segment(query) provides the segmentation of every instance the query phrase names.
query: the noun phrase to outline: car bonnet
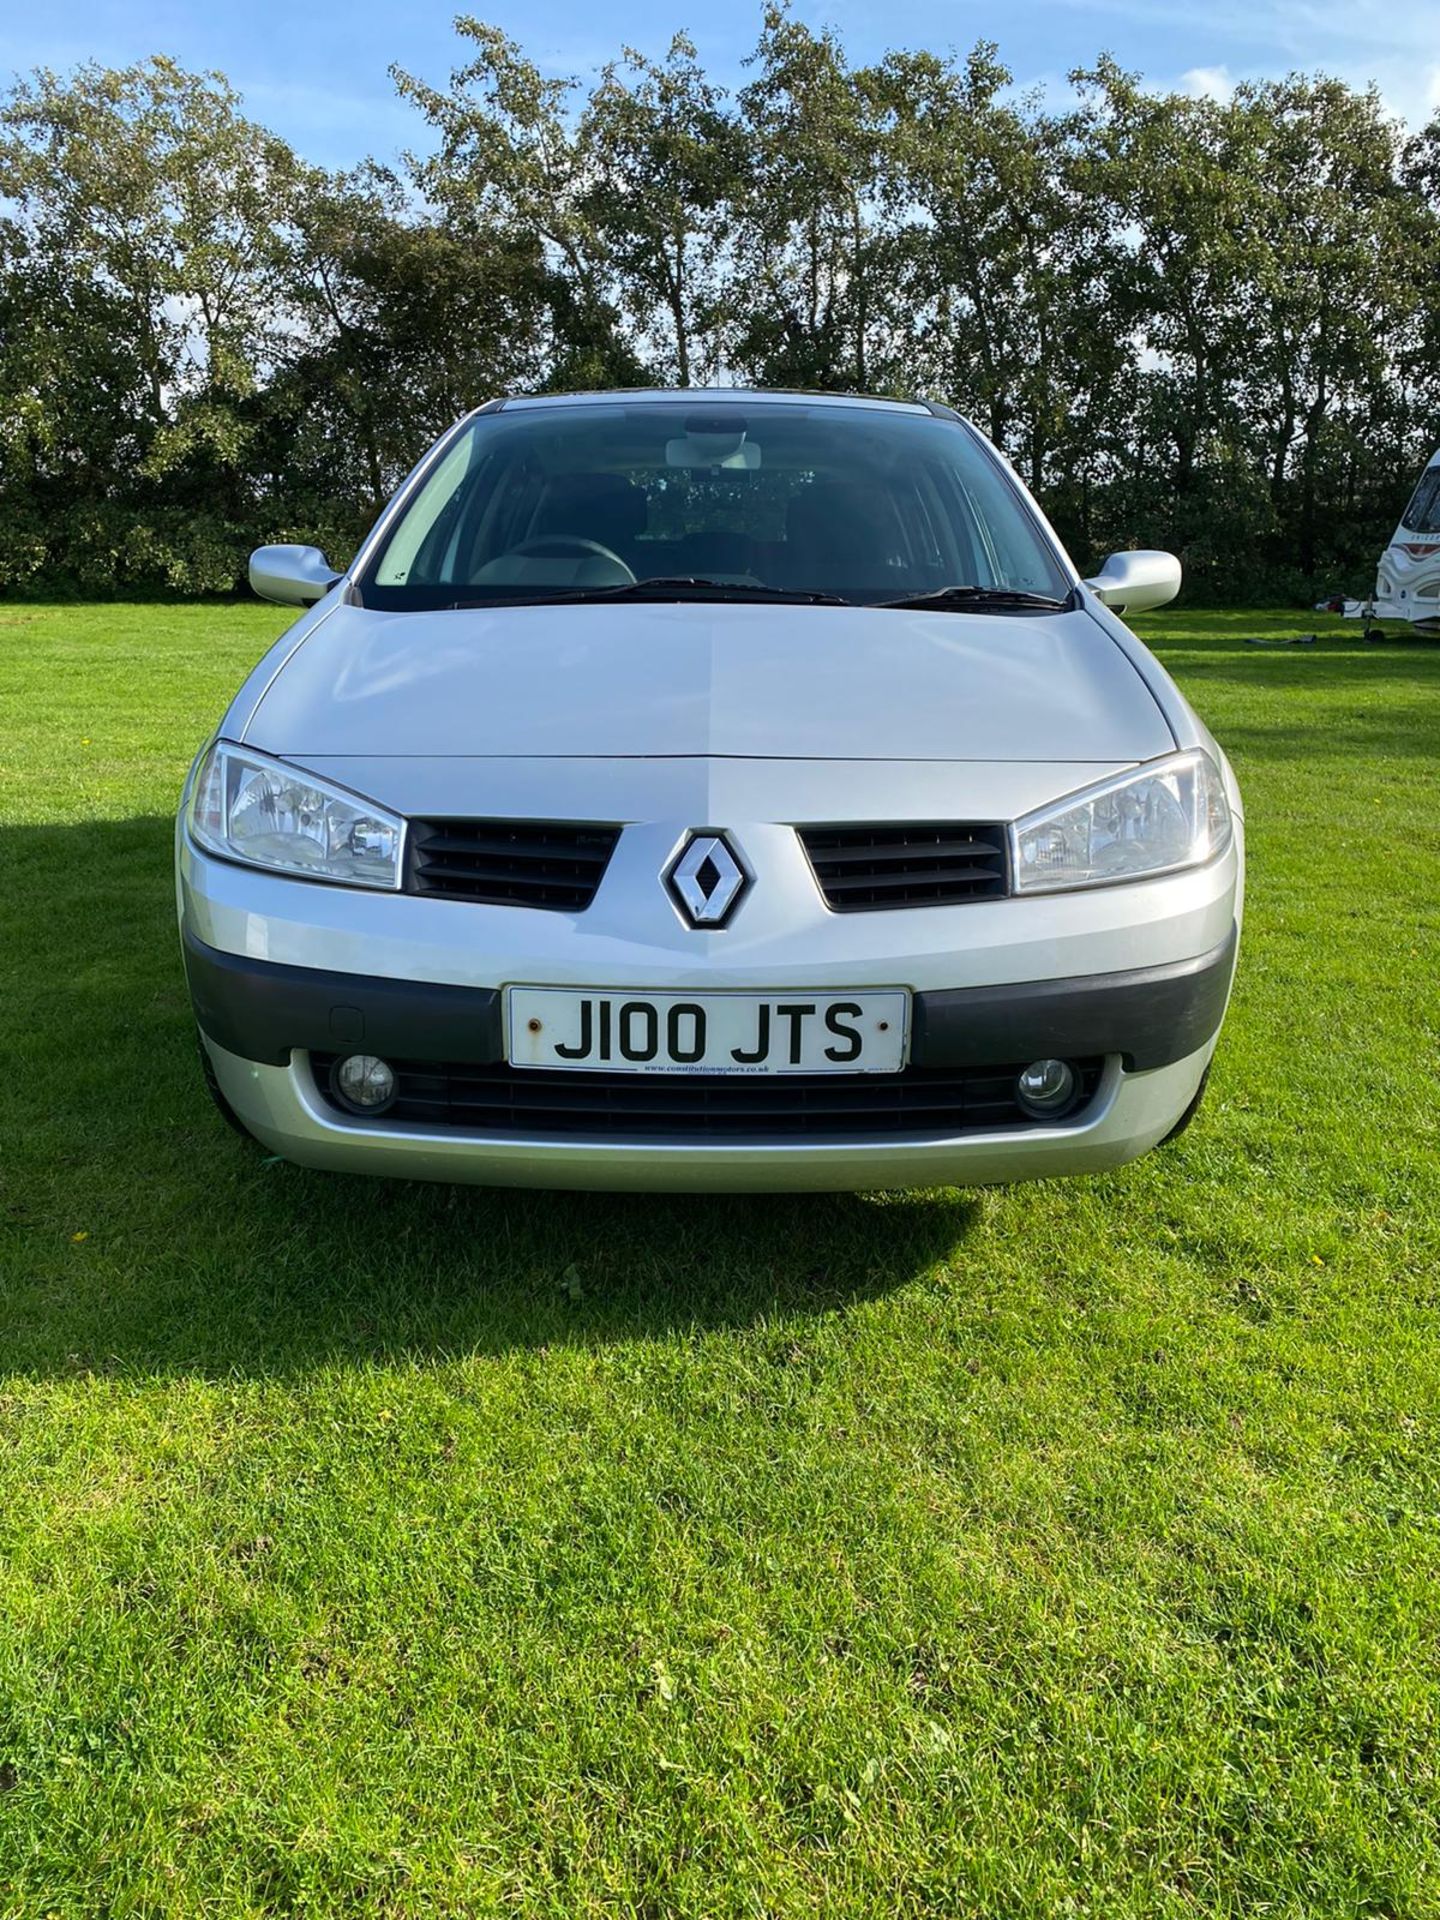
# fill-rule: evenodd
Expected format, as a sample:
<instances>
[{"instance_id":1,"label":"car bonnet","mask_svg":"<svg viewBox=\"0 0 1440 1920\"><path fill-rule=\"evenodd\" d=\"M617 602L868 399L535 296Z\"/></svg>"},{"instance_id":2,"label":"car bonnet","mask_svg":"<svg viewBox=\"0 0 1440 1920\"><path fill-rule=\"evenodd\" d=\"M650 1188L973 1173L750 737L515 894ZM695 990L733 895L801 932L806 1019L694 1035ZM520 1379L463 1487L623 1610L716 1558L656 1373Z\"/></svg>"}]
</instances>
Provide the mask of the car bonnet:
<instances>
[{"instance_id":1,"label":"car bonnet","mask_svg":"<svg viewBox=\"0 0 1440 1920\"><path fill-rule=\"evenodd\" d=\"M1128 762L1165 753L1176 741L1153 692L1109 632L1083 609L1055 615L992 615L854 607L690 603L536 606L398 614L341 605L312 628L272 675L242 724L246 742L284 757L612 757L727 756L802 760Z\"/></svg>"}]
</instances>

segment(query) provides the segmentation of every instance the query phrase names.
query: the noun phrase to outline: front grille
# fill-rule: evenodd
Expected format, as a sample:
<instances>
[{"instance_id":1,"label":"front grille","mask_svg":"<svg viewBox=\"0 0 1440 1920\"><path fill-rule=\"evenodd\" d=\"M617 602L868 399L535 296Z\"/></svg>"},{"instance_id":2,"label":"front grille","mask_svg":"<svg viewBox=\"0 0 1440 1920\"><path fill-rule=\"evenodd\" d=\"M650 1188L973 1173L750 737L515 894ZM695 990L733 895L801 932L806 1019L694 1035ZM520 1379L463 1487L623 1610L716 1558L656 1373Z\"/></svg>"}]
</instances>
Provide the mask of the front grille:
<instances>
[{"instance_id":1,"label":"front grille","mask_svg":"<svg viewBox=\"0 0 1440 1920\"><path fill-rule=\"evenodd\" d=\"M797 830L827 904L835 913L945 905L1006 896L1008 889L1008 835L1003 824L941 823L811 826Z\"/></svg>"},{"instance_id":2,"label":"front grille","mask_svg":"<svg viewBox=\"0 0 1440 1920\"><path fill-rule=\"evenodd\" d=\"M413 892L476 902L580 912L590 905L619 838L619 826L545 821L455 819L414 821L410 827L407 886Z\"/></svg>"},{"instance_id":3,"label":"front grille","mask_svg":"<svg viewBox=\"0 0 1440 1920\"><path fill-rule=\"evenodd\" d=\"M730 1139L828 1141L857 1137L948 1137L968 1131L1037 1126L1014 1100L1015 1081L1024 1063L966 1071L910 1067L895 1075L791 1075L755 1076L641 1074L517 1069L503 1063L481 1066L427 1062L395 1062L399 1096L378 1123L406 1122L482 1135L641 1137L680 1142ZM1099 1085L1103 1059L1074 1060L1079 1096L1066 1121L1081 1120ZM329 1074L337 1055L311 1055L317 1088L353 1124L359 1118L330 1097Z\"/></svg>"}]
</instances>

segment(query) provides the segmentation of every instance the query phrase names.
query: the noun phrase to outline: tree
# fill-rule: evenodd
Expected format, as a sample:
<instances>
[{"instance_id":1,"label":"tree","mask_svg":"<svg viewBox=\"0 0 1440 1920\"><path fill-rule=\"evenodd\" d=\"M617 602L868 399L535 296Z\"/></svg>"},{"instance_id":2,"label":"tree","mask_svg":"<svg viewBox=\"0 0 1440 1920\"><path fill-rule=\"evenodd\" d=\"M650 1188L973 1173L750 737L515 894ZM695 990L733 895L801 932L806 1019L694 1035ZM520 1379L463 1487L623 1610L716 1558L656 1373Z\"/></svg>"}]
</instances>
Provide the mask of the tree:
<instances>
[{"instance_id":1,"label":"tree","mask_svg":"<svg viewBox=\"0 0 1440 1920\"><path fill-rule=\"evenodd\" d=\"M613 289L606 239L594 217L593 182L587 150L568 107L576 81L547 78L500 30L464 15L455 22L457 32L475 47L474 57L452 74L449 91L440 91L397 67L391 69L401 94L416 105L441 138L437 154L410 162L415 185L440 212L444 230L473 245L488 245L498 238L508 247L538 237L550 269L549 354L551 379L561 385L635 384L644 378L644 368L623 335Z\"/></svg>"},{"instance_id":2,"label":"tree","mask_svg":"<svg viewBox=\"0 0 1440 1920\"><path fill-rule=\"evenodd\" d=\"M1179 500L1194 492L1212 440L1235 437L1241 382L1253 343L1248 332L1244 293L1255 270L1256 192L1252 119L1240 109L1207 99L1153 94L1107 59L1091 71L1074 74L1092 130L1091 144L1077 164L1076 180L1116 230L1129 235L1128 257L1116 264L1117 311L1134 330L1154 422L1166 424L1170 489Z\"/></svg>"},{"instance_id":3,"label":"tree","mask_svg":"<svg viewBox=\"0 0 1440 1920\"><path fill-rule=\"evenodd\" d=\"M903 377L894 353L894 320L886 295L893 283L885 271L891 236L882 222L883 121L865 76L851 70L833 33L814 33L780 5L767 5L759 47L748 62L757 72L738 97L747 159L736 207L731 348L738 369L761 384L882 390Z\"/></svg>"},{"instance_id":4,"label":"tree","mask_svg":"<svg viewBox=\"0 0 1440 1920\"><path fill-rule=\"evenodd\" d=\"M284 256L283 229L296 170L289 148L241 116L236 95L218 75L191 75L161 57L121 71L84 66L66 83L45 71L16 87L0 114L0 167L29 287L31 483L81 575L143 579L158 574L174 586L225 585L235 576L225 529L244 511L245 402L268 376L282 320L277 311ZM67 457L77 393L103 393L108 429L87 435L88 460ZM56 336L47 344L37 337L37 325Z\"/></svg>"},{"instance_id":5,"label":"tree","mask_svg":"<svg viewBox=\"0 0 1440 1920\"><path fill-rule=\"evenodd\" d=\"M1246 396L1272 498L1293 534L1299 570L1310 576L1335 545L1323 528L1360 478L1373 497L1377 469L1398 513L1395 478L1430 451L1423 434L1417 438L1394 375L1426 302L1424 218L1401 184L1399 129L1385 117L1375 90L1360 94L1337 80L1291 78L1240 89L1239 104L1257 123L1257 170L1264 186L1251 197L1256 220L1254 270L1246 288L1252 350Z\"/></svg>"},{"instance_id":6,"label":"tree","mask_svg":"<svg viewBox=\"0 0 1440 1920\"><path fill-rule=\"evenodd\" d=\"M396 178L374 167L346 176L309 175L296 209L286 296L292 322L268 400L264 438L272 491L283 498L288 483L297 489L291 517L314 519L329 494L357 504L359 525L368 524L424 448L458 416L494 394L543 382L545 319L552 290L537 241L501 233L481 248L433 221L416 219Z\"/></svg>"},{"instance_id":7,"label":"tree","mask_svg":"<svg viewBox=\"0 0 1440 1920\"><path fill-rule=\"evenodd\" d=\"M992 43L980 42L960 67L931 53L890 54L870 80L891 121L886 193L906 215L904 244L895 256L912 338L905 357L928 388L974 414L1041 492L1065 489L1077 462L1089 466L1132 354L1113 296L1118 250L1073 177L1079 122L1047 114L1035 99L1012 99L1013 78Z\"/></svg>"},{"instance_id":8,"label":"tree","mask_svg":"<svg viewBox=\"0 0 1440 1920\"><path fill-rule=\"evenodd\" d=\"M587 160L593 184L581 195L580 206L588 231L595 235L644 358L664 377L684 386L718 377L722 354L723 277L734 199L743 171L743 140L717 89L705 77L690 39L677 34L662 65L626 48L622 63L608 66L589 100L577 131L577 145Z\"/></svg>"}]
</instances>

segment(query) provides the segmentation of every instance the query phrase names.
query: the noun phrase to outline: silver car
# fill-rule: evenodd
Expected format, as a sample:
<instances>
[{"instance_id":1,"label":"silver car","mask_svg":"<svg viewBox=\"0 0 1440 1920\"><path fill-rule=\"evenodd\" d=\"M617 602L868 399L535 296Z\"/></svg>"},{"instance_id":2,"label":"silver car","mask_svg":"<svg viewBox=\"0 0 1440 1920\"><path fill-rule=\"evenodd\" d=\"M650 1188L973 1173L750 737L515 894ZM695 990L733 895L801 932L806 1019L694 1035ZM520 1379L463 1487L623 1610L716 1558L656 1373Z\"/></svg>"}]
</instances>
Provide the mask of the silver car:
<instances>
[{"instance_id":1,"label":"silver car","mask_svg":"<svg viewBox=\"0 0 1440 1920\"><path fill-rule=\"evenodd\" d=\"M999 1182L1115 1168L1183 1127L1201 1096L1236 966L1244 861L1240 798L1224 755L1156 660L1115 615L1171 599L1180 569L1168 554L1124 552L1083 583L1017 476L972 425L939 404L727 390L551 396L491 402L456 425L420 463L341 576L313 548L265 547L251 558L251 583L264 597L308 608L247 678L186 780L176 837L180 932L208 1082L225 1115L272 1150L311 1167L436 1179L581 1188L840 1189Z\"/></svg>"}]
</instances>

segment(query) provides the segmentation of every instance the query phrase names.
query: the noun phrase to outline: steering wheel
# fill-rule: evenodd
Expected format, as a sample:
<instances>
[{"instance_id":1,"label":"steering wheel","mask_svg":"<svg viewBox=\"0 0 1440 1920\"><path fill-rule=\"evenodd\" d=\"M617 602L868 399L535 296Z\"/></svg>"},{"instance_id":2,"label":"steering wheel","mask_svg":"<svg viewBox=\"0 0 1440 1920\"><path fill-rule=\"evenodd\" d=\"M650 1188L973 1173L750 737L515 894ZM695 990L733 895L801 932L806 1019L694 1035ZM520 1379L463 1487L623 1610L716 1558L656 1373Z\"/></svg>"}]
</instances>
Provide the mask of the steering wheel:
<instances>
[{"instance_id":1,"label":"steering wheel","mask_svg":"<svg viewBox=\"0 0 1440 1920\"><path fill-rule=\"evenodd\" d=\"M504 558L516 557L557 558L599 556L614 565L624 576L623 584L634 584L637 577L623 558L600 542L584 537L559 534L532 537L509 549Z\"/></svg>"}]
</instances>

